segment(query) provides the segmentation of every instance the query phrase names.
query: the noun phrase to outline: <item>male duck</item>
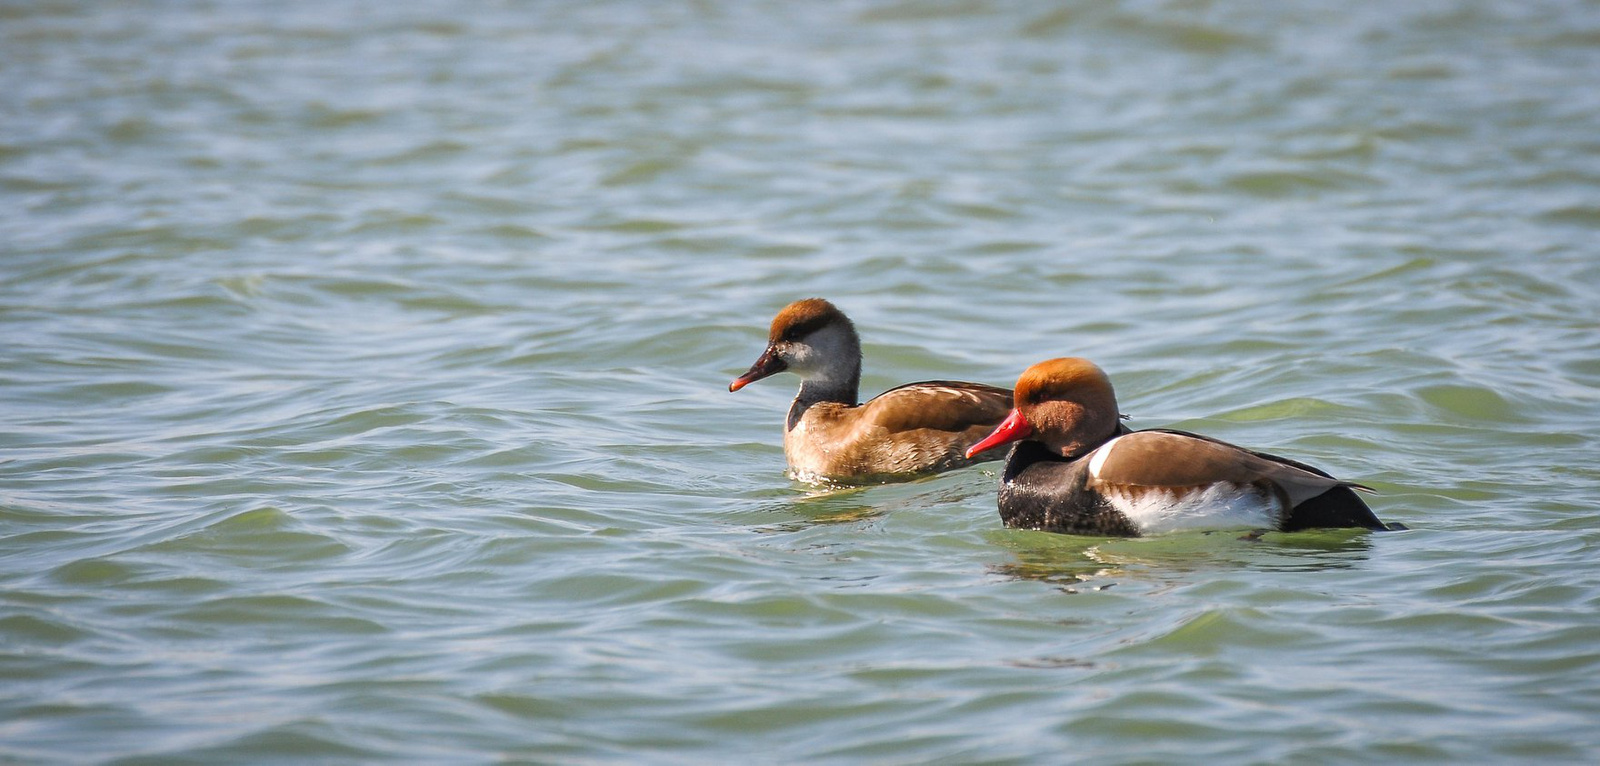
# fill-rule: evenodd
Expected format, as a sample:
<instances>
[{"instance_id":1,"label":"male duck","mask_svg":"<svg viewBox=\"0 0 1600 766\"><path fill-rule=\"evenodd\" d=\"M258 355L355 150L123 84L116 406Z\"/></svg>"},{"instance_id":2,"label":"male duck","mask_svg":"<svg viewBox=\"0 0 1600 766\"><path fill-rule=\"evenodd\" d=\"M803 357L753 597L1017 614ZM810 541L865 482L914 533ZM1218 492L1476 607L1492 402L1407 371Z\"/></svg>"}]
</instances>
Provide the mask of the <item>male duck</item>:
<instances>
[{"instance_id":1,"label":"male duck","mask_svg":"<svg viewBox=\"0 0 1600 766\"><path fill-rule=\"evenodd\" d=\"M1138 536L1190 529L1249 528L1287 531L1324 527L1361 527L1378 530L1389 529L1352 490L1368 487L1336 479L1312 466L1194 434L1164 429L1131 431L1122 425L1111 381L1098 366L1082 358L1059 358L1029 367L1018 380L1014 396L1015 407L993 433L967 450L969 458L1007 443L1020 441L1007 458L998 498L1000 515L1006 526L1072 534Z\"/></svg>"}]
</instances>

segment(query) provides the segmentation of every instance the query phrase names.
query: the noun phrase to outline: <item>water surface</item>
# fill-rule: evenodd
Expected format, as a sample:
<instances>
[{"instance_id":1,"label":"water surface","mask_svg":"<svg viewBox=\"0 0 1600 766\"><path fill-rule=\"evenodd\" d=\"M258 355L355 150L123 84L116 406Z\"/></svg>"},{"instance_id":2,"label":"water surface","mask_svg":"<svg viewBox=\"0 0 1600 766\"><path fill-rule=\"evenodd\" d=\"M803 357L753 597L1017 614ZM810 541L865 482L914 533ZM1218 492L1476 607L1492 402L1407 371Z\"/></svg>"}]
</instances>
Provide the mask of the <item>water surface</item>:
<instances>
[{"instance_id":1,"label":"water surface","mask_svg":"<svg viewBox=\"0 0 1600 766\"><path fill-rule=\"evenodd\" d=\"M27 762L215 763L220 761L863 762L1591 762L1600 756L1600 431L1600 7L1588 2L1260 3L488 3L13 3L0 8L0 760ZM821 491L784 478L780 427L794 379L781 376L729 395L724 386L756 357L775 309L810 294L834 299L864 331L867 393L927 377L1008 383L1032 361L1072 353L1107 368L1135 427L1182 427L1303 460L1380 489L1374 510L1411 530L1098 540L1002 529L994 508L994 464L900 485Z\"/></svg>"}]
</instances>

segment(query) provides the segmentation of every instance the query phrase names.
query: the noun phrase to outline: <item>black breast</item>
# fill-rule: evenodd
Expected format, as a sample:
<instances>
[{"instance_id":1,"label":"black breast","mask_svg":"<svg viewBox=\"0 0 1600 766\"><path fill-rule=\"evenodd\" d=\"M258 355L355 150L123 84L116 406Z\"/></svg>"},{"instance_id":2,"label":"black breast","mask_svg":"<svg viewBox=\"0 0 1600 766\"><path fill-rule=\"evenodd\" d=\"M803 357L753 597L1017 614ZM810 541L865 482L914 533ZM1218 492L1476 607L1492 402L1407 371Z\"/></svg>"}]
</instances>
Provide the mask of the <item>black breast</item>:
<instances>
[{"instance_id":1,"label":"black breast","mask_svg":"<svg viewBox=\"0 0 1600 766\"><path fill-rule=\"evenodd\" d=\"M1139 531L1129 519L1112 507L1100 493L1086 489L1087 459L1068 460L1053 453L1038 442L1021 441L1009 452L1001 481L998 498L999 511L1004 524L1009 527L1072 534L1115 536L1139 536Z\"/></svg>"}]
</instances>

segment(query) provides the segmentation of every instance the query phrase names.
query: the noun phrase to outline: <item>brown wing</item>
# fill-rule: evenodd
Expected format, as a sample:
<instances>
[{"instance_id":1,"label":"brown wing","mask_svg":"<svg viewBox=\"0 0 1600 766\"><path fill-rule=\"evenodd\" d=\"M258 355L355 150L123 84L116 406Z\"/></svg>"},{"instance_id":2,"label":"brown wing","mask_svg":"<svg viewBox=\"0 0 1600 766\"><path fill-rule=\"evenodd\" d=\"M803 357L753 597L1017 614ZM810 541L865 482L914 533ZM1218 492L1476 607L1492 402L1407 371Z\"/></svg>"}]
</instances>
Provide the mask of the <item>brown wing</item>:
<instances>
[{"instance_id":1,"label":"brown wing","mask_svg":"<svg viewBox=\"0 0 1600 766\"><path fill-rule=\"evenodd\" d=\"M1013 403L1011 390L983 384L955 381L930 381L904 385L887 391L863 405L863 423L892 433L925 429L956 433L976 428L992 429L1008 415Z\"/></svg>"},{"instance_id":2,"label":"brown wing","mask_svg":"<svg viewBox=\"0 0 1600 766\"><path fill-rule=\"evenodd\" d=\"M1230 444L1199 436L1169 431L1139 431L1124 436L1105 446L1090 458L1090 473L1093 481L1107 484L1170 487L1198 486L1219 482L1247 484L1268 480L1282 487L1293 506L1345 483L1311 470L1275 460Z\"/></svg>"}]
</instances>

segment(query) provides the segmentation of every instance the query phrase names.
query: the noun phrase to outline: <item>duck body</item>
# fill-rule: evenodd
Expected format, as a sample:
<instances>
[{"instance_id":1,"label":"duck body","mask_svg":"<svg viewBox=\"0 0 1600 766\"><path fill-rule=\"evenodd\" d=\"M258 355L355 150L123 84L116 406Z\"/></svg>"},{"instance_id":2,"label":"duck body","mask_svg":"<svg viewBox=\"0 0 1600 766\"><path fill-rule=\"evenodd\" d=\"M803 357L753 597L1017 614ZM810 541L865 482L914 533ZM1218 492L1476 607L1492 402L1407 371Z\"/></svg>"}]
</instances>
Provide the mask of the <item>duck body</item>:
<instances>
[{"instance_id":1,"label":"duck body","mask_svg":"<svg viewBox=\"0 0 1600 766\"><path fill-rule=\"evenodd\" d=\"M851 321L827 300L816 298L793 302L773 318L767 347L749 370L729 384L730 392L779 372L794 372L802 382L785 420L784 451L791 475L802 481L846 483L892 480L956 468L1000 456L969 457L965 451L1003 420L1011 408L1012 391L1000 387L957 381L929 381L904 385L887 391L865 403L858 403L861 357L859 337Z\"/></svg>"},{"instance_id":2,"label":"duck body","mask_svg":"<svg viewBox=\"0 0 1600 766\"><path fill-rule=\"evenodd\" d=\"M1009 412L1010 390L982 384L953 381L930 381L899 386L859 405L828 401L807 404L798 399L791 406L784 437L785 455L792 475L804 481L866 481L944 471L980 462L983 458L966 458L964 451L988 433Z\"/></svg>"},{"instance_id":3,"label":"duck body","mask_svg":"<svg viewBox=\"0 0 1600 766\"><path fill-rule=\"evenodd\" d=\"M1188 530L1237 529L1273 529L1283 531L1337 527L1387 528L1352 489L1356 485L1340 482L1310 466L1180 431L1152 430L1125 433L1077 459L1062 458L1036 442L1023 441L1012 449L1001 478L998 505L1003 524L1009 527L1082 535L1141 536ZM1141 476L1138 468L1108 463L1118 449L1158 451L1168 459L1183 462L1182 449L1190 441L1205 445L1203 452L1240 453L1249 463L1258 460L1308 475L1295 483L1309 486L1292 492L1266 475L1251 476L1239 471L1184 476L1155 474L1152 466ZM1319 488L1323 491L1295 502L1296 496ZM1096 460L1101 459L1099 476L1095 474Z\"/></svg>"},{"instance_id":4,"label":"duck body","mask_svg":"<svg viewBox=\"0 0 1600 766\"><path fill-rule=\"evenodd\" d=\"M1034 365L1017 384L1014 410L994 433L968 450L971 455L1016 440L1007 458L997 501L1002 521L1010 527L1084 535L1139 536L1179 531L1240 528L1288 531L1325 527L1388 528L1354 492L1360 485L1339 480L1309 465L1188 432L1160 429L1129 431L1115 417L1115 399L1105 374L1084 359L1062 359Z\"/></svg>"}]
</instances>

